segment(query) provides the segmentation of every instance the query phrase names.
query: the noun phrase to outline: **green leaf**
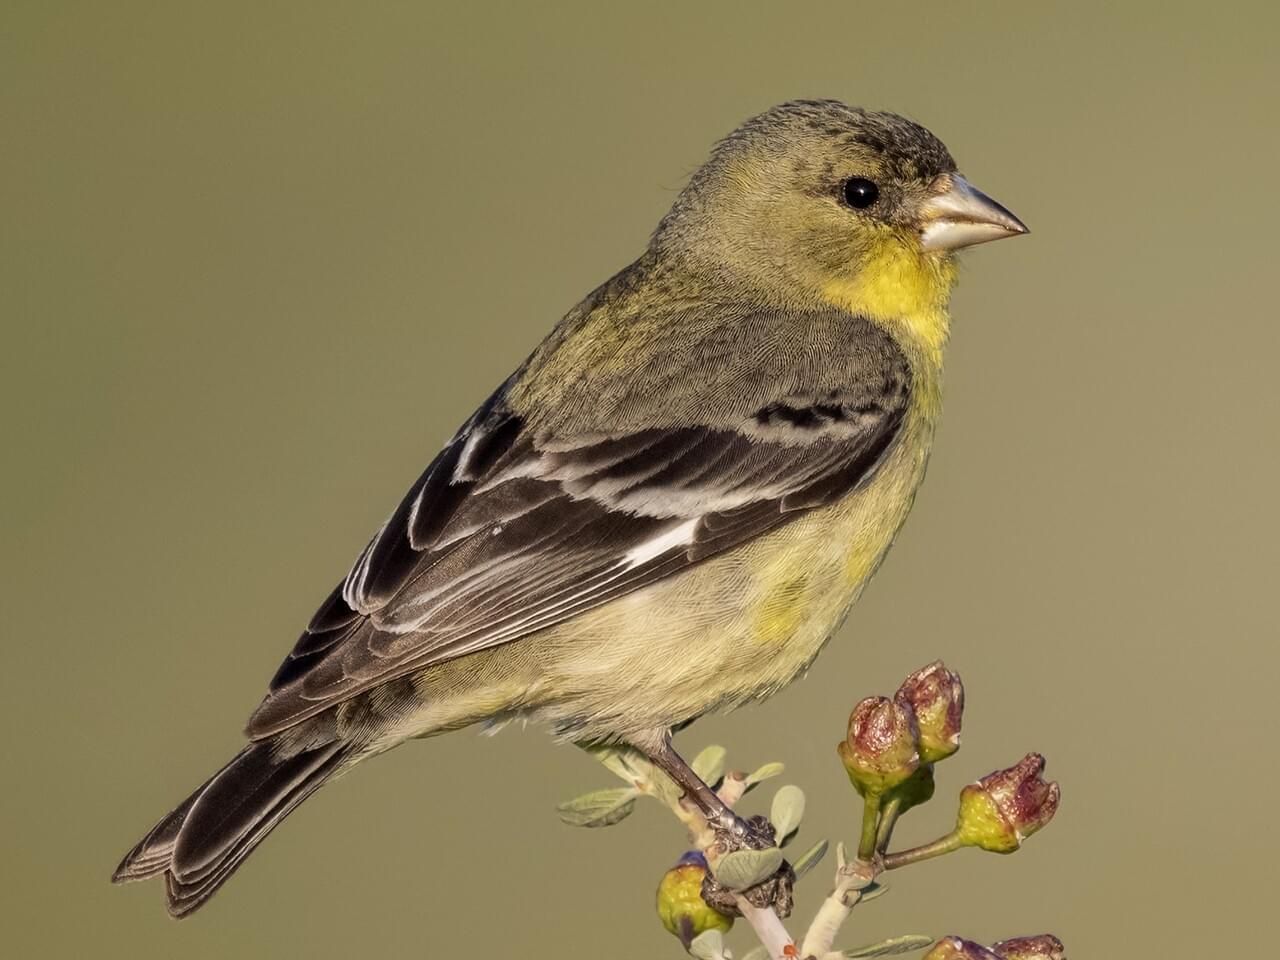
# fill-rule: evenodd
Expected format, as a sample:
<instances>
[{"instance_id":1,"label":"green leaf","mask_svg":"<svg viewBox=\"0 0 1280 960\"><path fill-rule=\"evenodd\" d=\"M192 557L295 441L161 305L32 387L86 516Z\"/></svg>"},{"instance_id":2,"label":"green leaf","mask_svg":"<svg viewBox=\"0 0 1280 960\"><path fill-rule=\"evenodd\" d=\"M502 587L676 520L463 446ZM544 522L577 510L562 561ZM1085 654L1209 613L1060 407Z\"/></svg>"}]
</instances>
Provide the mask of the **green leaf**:
<instances>
[{"instance_id":1,"label":"green leaf","mask_svg":"<svg viewBox=\"0 0 1280 960\"><path fill-rule=\"evenodd\" d=\"M828 841L824 839L817 843L794 861L793 866L797 880L802 877L820 862L827 852L828 848Z\"/></svg>"},{"instance_id":2,"label":"green leaf","mask_svg":"<svg viewBox=\"0 0 1280 960\"><path fill-rule=\"evenodd\" d=\"M865 903L875 899L887 893L890 888L888 884L877 881L860 891L859 903Z\"/></svg>"},{"instance_id":3,"label":"green leaf","mask_svg":"<svg viewBox=\"0 0 1280 960\"><path fill-rule=\"evenodd\" d=\"M618 788L594 791L557 805L557 813L563 822L572 826L589 827L601 827L613 825L624 819L633 812L635 806L636 790L628 788Z\"/></svg>"},{"instance_id":4,"label":"green leaf","mask_svg":"<svg viewBox=\"0 0 1280 960\"><path fill-rule=\"evenodd\" d=\"M649 764L637 753L627 748L605 747L590 747L589 752L608 769L621 779L631 784L646 780L649 774Z\"/></svg>"},{"instance_id":5,"label":"green leaf","mask_svg":"<svg viewBox=\"0 0 1280 960\"><path fill-rule=\"evenodd\" d=\"M727 753L724 747L717 745L710 745L700 752L694 759L691 764L693 770L703 782L710 786L714 787L723 777Z\"/></svg>"},{"instance_id":6,"label":"green leaf","mask_svg":"<svg viewBox=\"0 0 1280 960\"><path fill-rule=\"evenodd\" d=\"M678 802L682 792L667 775L661 772L638 752L630 748L592 746L587 748L592 755L612 772L630 785L638 786L669 806Z\"/></svg>"},{"instance_id":7,"label":"green leaf","mask_svg":"<svg viewBox=\"0 0 1280 960\"><path fill-rule=\"evenodd\" d=\"M648 786L654 796L669 807L673 807L678 804L683 794L683 790L668 776L656 768L652 768L652 772L647 781Z\"/></svg>"},{"instance_id":8,"label":"green leaf","mask_svg":"<svg viewBox=\"0 0 1280 960\"><path fill-rule=\"evenodd\" d=\"M794 785L785 785L776 792L772 804L769 818L776 831L776 841L780 847L785 845L788 837L797 830L802 820L805 808L805 796L802 789Z\"/></svg>"},{"instance_id":9,"label":"green leaf","mask_svg":"<svg viewBox=\"0 0 1280 960\"><path fill-rule=\"evenodd\" d=\"M774 874L783 863L783 855L780 849L775 847L762 850L742 850L729 853L720 859L714 871L716 878L722 885L735 892L740 892L756 885Z\"/></svg>"},{"instance_id":10,"label":"green leaf","mask_svg":"<svg viewBox=\"0 0 1280 960\"><path fill-rule=\"evenodd\" d=\"M842 955L850 960L866 960L870 958L888 957L924 948L934 943L934 938L922 935L906 935L843 951Z\"/></svg>"},{"instance_id":11,"label":"green leaf","mask_svg":"<svg viewBox=\"0 0 1280 960\"><path fill-rule=\"evenodd\" d=\"M700 960L721 960L724 956L724 942L722 932L716 929L709 929L700 934L691 941L688 950L689 954Z\"/></svg>"},{"instance_id":12,"label":"green leaf","mask_svg":"<svg viewBox=\"0 0 1280 960\"><path fill-rule=\"evenodd\" d=\"M746 779L746 785L745 790L749 790L766 780L779 775L785 771L784 763L774 762L765 764L749 775Z\"/></svg>"}]
</instances>

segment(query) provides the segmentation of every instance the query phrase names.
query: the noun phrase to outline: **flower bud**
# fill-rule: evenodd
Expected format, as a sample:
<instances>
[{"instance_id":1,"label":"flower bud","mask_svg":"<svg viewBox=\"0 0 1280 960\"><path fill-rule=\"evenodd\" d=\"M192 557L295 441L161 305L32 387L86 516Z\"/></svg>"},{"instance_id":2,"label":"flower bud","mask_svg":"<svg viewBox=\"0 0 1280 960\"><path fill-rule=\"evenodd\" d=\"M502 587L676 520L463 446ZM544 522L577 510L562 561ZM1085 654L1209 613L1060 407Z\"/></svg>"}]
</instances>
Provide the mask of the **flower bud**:
<instances>
[{"instance_id":1,"label":"flower bud","mask_svg":"<svg viewBox=\"0 0 1280 960\"><path fill-rule=\"evenodd\" d=\"M1014 767L994 772L967 786L962 790L957 825L957 832L963 844L994 852L1009 853L1018 849L1023 839L1041 829L1052 819L1059 805L1060 793L1058 784L1046 782L1041 776L1045 765L1044 758L1037 754L1029 754Z\"/></svg>"},{"instance_id":2,"label":"flower bud","mask_svg":"<svg viewBox=\"0 0 1280 960\"><path fill-rule=\"evenodd\" d=\"M933 797L935 790L933 767L929 764L922 764L907 780L888 791L885 796L886 800L898 799L899 805L898 811L901 815L914 807L924 804Z\"/></svg>"},{"instance_id":3,"label":"flower bud","mask_svg":"<svg viewBox=\"0 0 1280 960\"><path fill-rule=\"evenodd\" d=\"M935 661L908 676L896 693L895 699L910 704L914 711L919 729L919 752L921 763L935 763L952 755L958 750L964 702L964 689L959 675L947 669L941 661Z\"/></svg>"},{"instance_id":4,"label":"flower bud","mask_svg":"<svg viewBox=\"0 0 1280 960\"><path fill-rule=\"evenodd\" d=\"M847 738L838 745L838 751L850 779L859 793L880 795L909 778L919 766L918 729L910 704L897 702L884 697L869 697L858 703L850 715Z\"/></svg>"},{"instance_id":5,"label":"flower bud","mask_svg":"<svg viewBox=\"0 0 1280 960\"><path fill-rule=\"evenodd\" d=\"M999 956L981 945L955 936L948 936L937 942L921 960L1000 960Z\"/></svg>"},{"instance_id":6,"label":"flower bud","mask_svg":"<svg viewBox=\"0 0 1280 960\"><path fill-rule=\"evenodd\" d=\"M994 945L993 950L1003 960L1066 960L1065 947L1058 938L1050 934L1016 938L1002 941Z\"/></svg>"},{"instance_id":7,"label":"flower bud","mask_svg":"<svg viewBox=\"0 0 1280 960\"><path fill-rule=\"evenodd\" d=\"M657 910L663 926L680 940L687 951L694 938L707 930L714 929L726 932L733 926L733 918L716 911L702 899L701 892L704 878L708 875L708 864L703 854L697 851L689 851L664 875L657 892Z\"/></svg>"}]
</instances>

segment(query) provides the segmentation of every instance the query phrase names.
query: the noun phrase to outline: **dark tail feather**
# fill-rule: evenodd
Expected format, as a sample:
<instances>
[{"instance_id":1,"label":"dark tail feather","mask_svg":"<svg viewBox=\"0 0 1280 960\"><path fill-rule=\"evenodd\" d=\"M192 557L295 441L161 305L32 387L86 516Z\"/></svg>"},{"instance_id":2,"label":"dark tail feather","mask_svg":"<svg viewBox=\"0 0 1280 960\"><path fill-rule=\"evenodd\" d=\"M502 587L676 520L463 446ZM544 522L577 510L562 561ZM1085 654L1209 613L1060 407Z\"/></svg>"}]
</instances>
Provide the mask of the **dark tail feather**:
<instances>
[{"instance_id":1,"label":"dark tail feather","mask_svg":"<svg viewBox=\"0 0 1280 960\"><path fill-rule=\"evenodd\" d=\"M165 873L169 912L176 917L183 917L205 903L279 822L337 771L347 753L342 744L332 743L285 757L275 757L270 741L251 744L157 825L123 860L113 876L113 882L139 880Z\"/></svg>"},{"instance_id":2,"label":"dark tail feather","mask_svg":"<svg viewBox=\"0 0 1280 960\"><path fill-rule=\"evenodd\" d=\"M193 805L219 774L215 774L180 805L157 824L122 860L112 877L113 884L148 879L161 873L169 868L175 843L182 826ZM237 761L233 760L228 768Z\"/></svg>"}]
</instances>

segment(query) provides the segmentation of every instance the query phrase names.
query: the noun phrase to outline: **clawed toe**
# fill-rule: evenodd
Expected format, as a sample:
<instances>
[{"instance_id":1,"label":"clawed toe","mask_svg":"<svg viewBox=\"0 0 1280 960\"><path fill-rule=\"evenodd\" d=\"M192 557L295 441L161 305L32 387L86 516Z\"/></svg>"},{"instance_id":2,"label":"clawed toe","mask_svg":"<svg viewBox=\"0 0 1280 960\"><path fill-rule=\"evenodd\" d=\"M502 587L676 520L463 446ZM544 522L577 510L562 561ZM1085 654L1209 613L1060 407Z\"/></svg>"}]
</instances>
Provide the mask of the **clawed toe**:
<instances>
[{"instance_id":1,"label":"clawed toe","mask_svg":"<svg viewBox=\"0 0 1280 960\"><path fill-rule=\"evenodd\" d=\"M717 844L725 854L741 850L760 850L775 847L775 829L766 817L756 816L747 819L738 818L716 830ZM790 916L793 905L793 888L796 877L790 863L784 861L772 876L740 893L749 903L761 908L771 907L782 917ZM702 883L702 899L717 910L728 915L737 916L741 913L733 892L719 883L709 872Z\"/></svg>"}]
</instances>

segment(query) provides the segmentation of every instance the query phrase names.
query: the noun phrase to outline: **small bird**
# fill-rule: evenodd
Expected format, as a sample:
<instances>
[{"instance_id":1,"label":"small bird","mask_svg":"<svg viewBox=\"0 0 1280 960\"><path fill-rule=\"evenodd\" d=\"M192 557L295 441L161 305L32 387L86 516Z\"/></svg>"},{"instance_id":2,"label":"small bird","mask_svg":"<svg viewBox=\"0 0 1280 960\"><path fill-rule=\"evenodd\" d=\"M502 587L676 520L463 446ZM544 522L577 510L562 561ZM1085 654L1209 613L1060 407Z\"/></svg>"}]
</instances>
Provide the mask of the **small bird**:
<instances>
[{"instance_id":1,"label":"small bird","mask_svg":"<svg viewBox=\"0 0 1280 960\"><path fill-rule=\"evenodd\" d=\"M736 816L675 752L671 733L708 711L735 707L778 691L810 665L875 571L905 520L922 479L941 406L941 378L957 249L1028 232L1022 221L964 180L946 147L927 129L902 117L825 100L785 102L751 119L720 141L657 226L643 255L580 301L440 451L309 622L248 721L246 746L148 833L117 867L115 882L165 875L169 913L180 918L204 904L273 828L319 787L361 761L410 739L519 717L544 724L562 741L629 745L673 778L733 848L761 846L760 829Z\"/></svg>"}]
</instances>

